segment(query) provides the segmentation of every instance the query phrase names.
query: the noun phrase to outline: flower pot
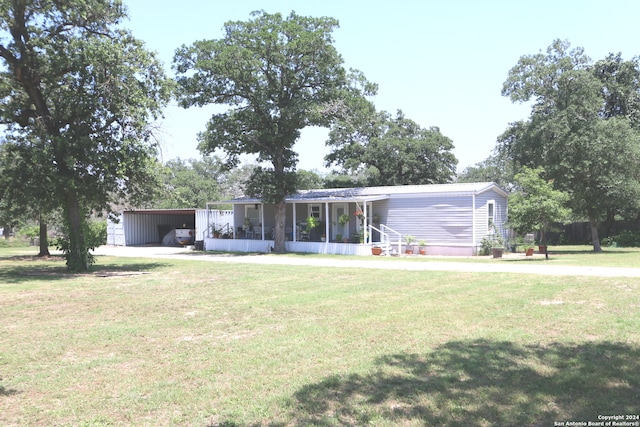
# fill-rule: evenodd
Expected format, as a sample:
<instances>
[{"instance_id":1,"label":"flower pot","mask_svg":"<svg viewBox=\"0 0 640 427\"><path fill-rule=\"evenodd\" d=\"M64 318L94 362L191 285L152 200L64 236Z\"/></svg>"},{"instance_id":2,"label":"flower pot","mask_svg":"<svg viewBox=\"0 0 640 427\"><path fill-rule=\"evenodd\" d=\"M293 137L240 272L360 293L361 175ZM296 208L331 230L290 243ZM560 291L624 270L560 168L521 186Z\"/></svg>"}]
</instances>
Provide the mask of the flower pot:
<instances>
[{"instance_id":1,"label":"flower pot","mask_svg":"<svg viewBox=\"0 0 640 427\"><path fill-rule=\"evenodd\" d=\"M419 251L420 255L426 255L426 249L420 249Z\"/></svg>"},{"instance_id":2,"label":"flower pot","mask_svg":"<svg viewBox=\"0 0 640 427\"><path fill-rule=\"evenodd\" d=\"M413 254L413 250L411 249L406 249L405 251L405 255L406 254L410 255Z\"/></svg>"},{"instance_id":3,"label":"flower pot","mask_svg":"<svg viewBox=\"0 0 640 427\"><path fill-rule=\"evenodd\" d=\"M371 247L372 255L381 255L382 253L382 248L380 247Z\"/></svg>"},{"instance_id":4,"label":"flower pot","mask_svg":"<svg viewBox=\"0 0 640 427\"><path fill-rule=\"evenodd\" d=\"M343 238L342 241L344 243L350 243L350 239L348 238Z\"/></svg>"},{"instance_id":5,"label":"flower pot","mask_svg":"<svg viewBox=\"0 0 640 427\"><path fill-rule=\"evenodd\" d=\"M530 248L526 249L526 256L533 256L534 249L533 248Z\"/></svg>"},{"instance_id":6,"label":"flower pot","mask_svg":"<svg viewBox=\"0 0 640 427\"><path fill-rule=\"evenodd\" d=\"M539 245L539 254L546 254L547 250L547 246L545 245Z\"/></svg>"},{"instance_id":7,"label":"flower pot","mask_svg":"<svg viewBox=\"0 0 640 427\"><path fill-rule=\"evenodd\" d=\"M495 258L502 258L504 249L500 247L501 248L492 248L492 257Z\"/></svg>"}]
</instances>

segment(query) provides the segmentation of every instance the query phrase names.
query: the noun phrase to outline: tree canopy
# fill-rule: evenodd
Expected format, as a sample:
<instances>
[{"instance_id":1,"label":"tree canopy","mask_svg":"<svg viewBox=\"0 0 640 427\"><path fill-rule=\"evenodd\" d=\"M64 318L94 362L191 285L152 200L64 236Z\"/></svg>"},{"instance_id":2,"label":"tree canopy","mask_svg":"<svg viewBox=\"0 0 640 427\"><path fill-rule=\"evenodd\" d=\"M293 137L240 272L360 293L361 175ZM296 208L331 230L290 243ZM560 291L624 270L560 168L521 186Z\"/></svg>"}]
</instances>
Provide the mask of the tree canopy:
<instances>
[{"instance_id":1,"label":"tree canopy","mask_svg":"<svg viewBox=\"0 0 640 427\"><path fill-rule=\"evenodd\" d=\"M523 56L511 70L503 88L503 94L515 102L534 101L529 119L511 124L499 139L499 148L519 164L531 167L544 166L548 178L553 180L557 188L570 194L569 204L575 214L588 219L591 225L594 250L601 251L598 233L598 222L604 219L608 212L638 211L640 199L640 135L638 131L637 108L640 91L638 59L626 62L612 55L594 65L581 48L570 49L569 42L555 40L545 53Z\"/></svg>"},{"instance_id":2,"label":"tree canopy","mask_svg":"<svg viewBox=\"0 0 640 427\"><path fill-rule=\"evenodd\" d=\"M63 212L68 232L67 266L75 270L88 269L89 253L84 237L85 221L91 212L109 211L112 202L123 199L135 200L148 195L149 186L155 182L150 165L155 162L155 152L150 123L159 116L170 95L170 84L161 65L142 43L118 25L127 15L120 0L67 0L63 2L28 0L3 0L0 4L0 122L6 126L6 144L23 147L20 152L28 165L42 164L41 169L29 169L32 178L43 183L42 197L47 197L47 206L59 206ZM21 179L16 175L14 185Z\"/></svg>"},{"instance_id":3,"label":"tree canopy","mask_svg":"<svg viewBox=\"0 0 640 427\"><path fill-rule=\"evenodd\" d=\"M222 194L220 184L226 171L218 157L206 156L199 160L193 159L188 160L176 159L168 161L163 169L162 178L163 182L162 194L154 204L154 208L162 209L167 208L182 208L205 207L207 202L220 200Z\"/></svg>"},{"instance_id":4,"label":"tree canopy","mask_svg":"<svg viewBox=\"0 0 640 427\"><path fill-rule=\"evenodd\" d=\"M325 158L327 165L336 164L342 167L345 172L353 174L364 170L367 177L367 185L390 185L429 184L450 182L455 175L457 160L452 152L454 147L452 141L441 133L437 127L425 129L399 111L393 116L386 111L376 112L369 108L363 108L360 113L339 121L333 126L329 136L328 144L334 148Z\"/></svg>"},{"instance_id":5,"label":"tree canopy","mask_svg":"<svg viewBox=\"0 0 640 427\"><path fill-rule=\"evenodd\" d=\"M252 13L252 20L226 22L222 39L197 41L190 46L183 46L176 51L174 64L178 77L180 104L185 108L213 103L232 106L227 112L213 115L199 137L201 150L205 155L219 149L224 151L229 166L237 165L240 154L255 154L259 163L269 165L255 168L248 187L249 194L276 205L275 252L285 252L285 197L296 190L296 176L297 154L293 149L302 129L308 126L328 126L334 118L345 110L345 105L367 93L375 93L375 86L366 81L360 72L348 72L343 66L343 60L333 45L332 32L338 25L336 19L305 17L292 12L288 17L261 11Z\"/></svg>"},{"instance_id":6,"label":"tree canopy","mask_svg":"<svg viewBox=\"0 0 640 427\"><path fill-rule=\"evenodd\" d=\"M459 174L456 180L459 182L494 182L507 191L511 191L514 184L514 164L508 157L499 152L494 152L484 160L466 168Z\"/></svg>"},{"instance_id":7,"label":"tree canopy","mask_svg":"<svg viewBox=\"0 0 640 427\"><path fill-rule=\"evenodd\" d=\"M535 230L541 233L540 238L541 244L546 244L546 233L554 222L565 222L570 219L571 211L566 205L569 199L568 194L554 189L552 181L546 181L543 177L544 169L540 167L535 169L525 167L515 176L516 192L509 197L508 221L510 226L521 235Z\"/></svg>"}]
</instances>

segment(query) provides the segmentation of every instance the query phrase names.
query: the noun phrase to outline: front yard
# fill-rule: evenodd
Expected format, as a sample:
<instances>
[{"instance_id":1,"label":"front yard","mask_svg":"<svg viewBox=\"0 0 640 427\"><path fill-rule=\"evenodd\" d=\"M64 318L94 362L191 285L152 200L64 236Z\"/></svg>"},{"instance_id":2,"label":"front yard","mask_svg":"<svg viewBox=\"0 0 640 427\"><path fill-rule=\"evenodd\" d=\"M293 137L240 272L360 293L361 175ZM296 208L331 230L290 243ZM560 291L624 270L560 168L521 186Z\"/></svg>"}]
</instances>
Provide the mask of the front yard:
<instances>
[{"instance_id":1,"label":"front yard","mask_svg":"<svg viewBox=\"0 0 640 427\"><path fill-rule=\"evenodd\" d=\"M90 274L67 275L62 261L10 257L5 249L0 264L0 425L19 426L57 425L114 426L377 425L433 425L456 426L553 425L554 421L596 421L599 414L638 414L640 387L640 279L569 277L373 270L209 263L190 261L104 257ZM593 255L594 259L624 264L628 253ZM559 259L580 265L582 254L558 253Z\"/></svg>"}]
</instances>

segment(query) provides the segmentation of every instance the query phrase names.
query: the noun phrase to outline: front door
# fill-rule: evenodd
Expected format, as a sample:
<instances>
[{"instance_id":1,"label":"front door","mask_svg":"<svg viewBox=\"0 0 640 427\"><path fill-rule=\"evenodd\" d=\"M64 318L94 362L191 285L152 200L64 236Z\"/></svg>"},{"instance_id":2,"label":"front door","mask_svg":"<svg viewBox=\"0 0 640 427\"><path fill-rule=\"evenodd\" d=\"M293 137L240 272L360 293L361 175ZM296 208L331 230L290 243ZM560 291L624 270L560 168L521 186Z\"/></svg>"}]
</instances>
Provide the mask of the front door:
<instances>
[{"instance_id":1,"label":"front door","mask_svg":"<svg viewBox=\"0 0 640 427\"><path fill-rule=\"evenodd\" d=\"M349 223L341 224L339 220L340 216L349 214L348 209L348 204L344 203L334 203L332 206L332 221L335 225L332 229L332 240L336 240L338 235L342 235L344 239L349 237Z\"/></svg>"}]
</instances>

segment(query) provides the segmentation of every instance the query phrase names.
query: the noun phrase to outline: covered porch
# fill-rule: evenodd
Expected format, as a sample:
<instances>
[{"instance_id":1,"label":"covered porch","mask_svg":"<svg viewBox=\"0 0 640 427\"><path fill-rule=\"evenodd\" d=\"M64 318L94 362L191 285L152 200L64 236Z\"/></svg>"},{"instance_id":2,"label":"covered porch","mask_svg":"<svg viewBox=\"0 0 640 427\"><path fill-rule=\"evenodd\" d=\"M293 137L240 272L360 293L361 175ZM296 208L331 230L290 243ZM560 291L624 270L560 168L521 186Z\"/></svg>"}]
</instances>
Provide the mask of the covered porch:
<instances>
[{"instance_id":1,"label":"covered porch","mask_svg":"<svg viewBox=\"0 0 640 427\"><path fill-rule=\"evenodd\" d=\"M379 195L358 197L339 190L327 190L324 194L317 191L301 192L286 199L285 244L287 252L353 255L371 255L371 246L382 244L387 236L381 230L386 210L385 205L389 195ZM253 198L243 198L219 203L233 204L233 225L222 225L223 233L210 226L210 231L205 238L204 249L229 252L270 252L274 245L275 221L275 207Z\"/></svg>"}]
</instances>

